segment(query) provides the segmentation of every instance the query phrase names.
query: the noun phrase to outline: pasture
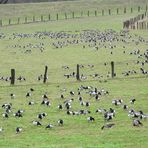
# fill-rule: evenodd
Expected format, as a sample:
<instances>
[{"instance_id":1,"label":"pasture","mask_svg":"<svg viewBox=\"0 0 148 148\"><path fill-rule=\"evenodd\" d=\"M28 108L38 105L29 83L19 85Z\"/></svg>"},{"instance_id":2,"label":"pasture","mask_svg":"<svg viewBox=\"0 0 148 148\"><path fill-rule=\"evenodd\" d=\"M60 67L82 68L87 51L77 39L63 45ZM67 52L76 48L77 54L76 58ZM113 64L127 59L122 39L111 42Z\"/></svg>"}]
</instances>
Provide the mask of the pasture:
<instances>
[{"instance_id":1,"label":"pasture","mask_svg":"<svg viewBox=\"0 0 148 148\"><path fill-rule=\"evenodd\" d=\"M148 123L147 119L140 119L143 125L138 127L133 126L133 118L127 115L132 108L135 112L143 111L144 114L148 114L148 72L148 64L144 55L148 49L148 30L133 30L122 32L123 21L138 15L138 11L133 13L129 13L117 15L109 15L93 17L89 17L64 20L6 26L0 27L0 106L6 103L12 103L11 111L6 119L1 115L5 113L5 109L0 107L0 126L4 129L0 134L0 147L22 148L31 147L39 148L72 147L96 147L119 148L128 147L133 148L138 147L144 148L148 147ZM96 113L96 109L106 109L107 111L111 108L115 109L115 117L109 121L104 119L104 113ZM57 9L65 11L65 7L70 3L72 8L76 10L79 4L85 10L86 3L81 2L61 2L62 6L58 5ZM13 67L16 71L16 79L20 76L25 77L26 81L20 81L16 80L16 84L13 86L10 85L10 80L5 79L10 76L10 71ZM44 74L44 69L47 64L48 68L48 79L46 84L43 84L43 80L37 80L39 75ZM75 75L71 76L72 72L76 72L76 64L83 66L80 69L81 81L76 80ZM43 100L42 95L46 94L52 106L40 105ZM116 77L111 78L111 61L115 61L115 69ZM98 101L91 93L96 89L100 93ZM17 15L23 18L26 14L32 16L32 12L30 12L28 7L21 16ZM124 101L119 105L115 105L111 102L116 99L121 99ZM21 117L13 117L18 110L24 110ZM64 103L66 100L71 102L71 108L67 110ZM107 128L101 129L102 126L111 123L116 124L111 128ZM41 113L47 113L46 117L38 120L37 115ZM79 99L80 95L83 99L84 103L89 102L91 106L82 105ZM31 121L38 121L43 124L40 126L34 126ZM112 5L105 1L101 6L107 8ZM16 134L15 127L22 127L22 132ZM64 123L61 127L57 122L59 119L63 119ZM45 128L49 123L54 126L50 130ZM96 119L92 122L86 120L90 116ZM80 110L89 111L91 113L80 114ZM91 4L89 10L94 10L95 4ZM136 99L135 103L131 105L130 100L134 98ZM26 97L26 92L31 92L32 96ZM5 7L16 7L19 5L6 5ZM128 104L128 109L124 111L123 106ZM37 4L39 9L42 5L47 5L43 3ZM59 103L63 106L62 110L58 109ZM5 11L3 11L1 18L5 18ZM16 94L14 98L9 95L12 93ZM35 105L27 105L32 101ZM27 5L20 4L21 8ZM69 93L74 90L74 95ZM62 93L65 98L60 98ZM118 0L117 6L121 6ZM137 7L138 3L132 4ZM73 112L69 115L67 111ZM68 65L69 69L64 68ZM8 18L12 17L10 13ZM31 10L35 12L35 8ZM68 79L66 75L70 75ZM32 87L34 91L30 91ZM86 90L84 88L89 86ZM81 94L78 94L79 90Z\"/></svg>"}]
</instances>

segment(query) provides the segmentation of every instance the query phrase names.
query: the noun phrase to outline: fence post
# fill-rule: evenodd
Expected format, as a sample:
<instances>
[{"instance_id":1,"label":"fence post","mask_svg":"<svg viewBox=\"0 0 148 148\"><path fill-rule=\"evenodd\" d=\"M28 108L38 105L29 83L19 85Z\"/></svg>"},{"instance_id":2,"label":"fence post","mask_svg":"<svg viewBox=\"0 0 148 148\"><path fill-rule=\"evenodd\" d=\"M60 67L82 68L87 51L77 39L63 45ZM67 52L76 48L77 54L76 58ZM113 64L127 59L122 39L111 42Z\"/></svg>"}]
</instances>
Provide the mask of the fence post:
<instances>
[{"instance_id":1,"label":"fence post","mask_svg":"<svg viewBox=\"0 0 148 148\"><path fill-rule=\"evenodd\" d=\"M11 19L9 19L9 25L11 25Z\"/></svg>"},{"instance_id":2,"label":"fence post","mask_svg":"<svg viewBox=\"0 0 148 148\"><path fill-rule=\"evenodd\" d=\"M48 66L45 66L45 70L44 75L43 83L46 83L47 77Z\"/></svg>"},{"instance_id":3,"label":"fence post","mask_svg":"<svg viewBox=\"0 0 148 148\"><path fill-rule=\"evenodd\" d=\"M72 12L72 18L76 17L74 16L74 12Z\"/></svg>"},{"instance_id":4,"label":"fence post","mask_svg":"<svg viewBox=\"0 0 148 148\"><path fill-rule=\"evenodd\" d=\"M27 23L27 17L25 17L25 23Z\"/></svg>"},{"instance_id":5,"label":"fence post","mask_svg":"<svg viewBox=\"0 0 148 148\"><path fill-rule=\"evenodd\" d=\"M140 6L138 6L138 12L140 12Z\"/></svg>"},{"instance_id":6,"label":"fence post","mask_svg":"<svg viewBox=\"0 0 148 148\"><path fill-rule=\"evenodd\" d=\"M35 16L33 16L33 22L35 22Z\"/></svg>"},{"instance_id":7,"label":"fence post","mask_svg":"<svg viewBox=\"0 0 148 148\"><path fill-rule=\"evenodd\" d=\"M126 12L126 6L124 9L124 15Z\"/></svg>"},{"instance_id":8,"label":"fence post","mask_svg":"<svg viewBox=\"0 0 148 148\"><path fill-rule=\"evenodd\" d=\"M133 13L133 8L131 8L131 13Z\"/></svg>"},{"instance_id":9,"label":"fence post","mask_svg":"<svg viewBox=\"0 0 148 148\"><path fill-rule=\"evenodd\" d=\"M48 18L49 22L51 18L49 13Z\"/></svg>"},{"instance_id":10,"label":"fence post","mask_svg":"<svg viewBox=\"0 0 148 148\"><path fill-rule=\"evenodd\" d=\"M97 16L97 11L95 9L95 16Z\"/></svg>"},{"instance_id":11,"label":"fence post","mask_svg":"<svg viewBox=\"0 0 148 148\"><path fill-rule=\"evenodd\" d=\"M58 12L56 15L56 20L58 20L59 19Z\"/></svg>"},{"instance_id":12,"label":"fence post","mask_svg":"<svg viewBox=\"0 0 148 148\"><path fill-rule=\"evenodd\" d=\"M104 16L104 10L102 10L102 16Z\"/></svg>"},{"instance_id":13,"label":"fence post","mask_svg":"<svg viewBox=\"0 0 148 148\"><path fill-rule=\"evenodd\" d=\"M117 14L119 14L119 8L117 8Z\"/></svg>"},{"instance_id":14,"label":"fence post","mask_svg":"<svg viewBox=\"0 0 148 148\"><path fill-rule=\"evenodd\" d=\"M148 9L147 6L146 4L146 6L146 13Z\"/></svg>"},{"instance_id":15,"label":"fence post","mask_svg":"<svg viewBox=\"0 0 148 148\"><path fill-rule=\"evenodd\" d=\"M2 27L2 20L0 20L0 27Z\"/></svg>"},{"instance_id":16,"label":"fence post","mask_svg":"<svg viewBox=\"0 0 148 148\"><path fill-rule=\"evenodd\" d=\"M41 15L41 23L43 20L43 15Z\"/></svg>"},{"instance_id":17,"label":"fence post","mask_svg":"<svg viewBox=\"0 0 148 148\"><path fill-rule=\"evenodd\" d=\"M114 63L115 62L111 61L111 77L114 78L115 77L114 68Z\"/></svg>"},{"instance_id":18,"label":"fence post","mask_svg":"<svg viewBox=\"0 0 148 148\"><path fill-rule=\"evenodd\" d=\"M87 14L89 18L90 14L89 9L87 13Z\"/></svg>"},{"instance_id":19,"label":"fence post","mask_svg":"<svg viewBox=\"0 0 148 148\"><path fill-rule=\"evenodd\" d=\"M18 20L17 24L20 24L20 18L18 18Z\"/></svg>"},{"instance_id":20,"label":"fence post","mask_svg":"<svg viewBox=\"0 0 148 148\"><path fill-rule=\"evenodd\" d=\"M109 15L111 15L111 9L107 10L109 11Z\"/></svg>"},{"instance_id":21,"label":"fence post","mask_svg":"<svg viewBox=\"0 0 148 148\"><path fill-rule=\"evenodd\" d=\"M65 19L67 19L67 13L65 13Z\"/></svg>"},{"instance_id":22,"label":"fence post","mask_svg":"<svg viewBox=\"0 0 148 148\"><path fill-rule=\"evenodd\" d=\"M83 17L83 11L81 11L81 17Z\"/></svg>"},{"instance_id":23,"label":"fence post","mask_svg":"<svg viewBox=\"0 0 148 148\"><path fill-rule=\"evenodd\" d=\"M15 83L15 69L11 69L11 83L9 84L14 85Z\"/></svg>"},{"instance_id":24,"label":"fence post","mask_svg":"<svg viewBox=\"0 0 148 148\"><path fill-rule=\"evenodd\" d=\"M77 64L77 69L76 78L79 82L80 78L79 69L79 67L80 69L79 64Z\"/></svg>"}]
</instances>

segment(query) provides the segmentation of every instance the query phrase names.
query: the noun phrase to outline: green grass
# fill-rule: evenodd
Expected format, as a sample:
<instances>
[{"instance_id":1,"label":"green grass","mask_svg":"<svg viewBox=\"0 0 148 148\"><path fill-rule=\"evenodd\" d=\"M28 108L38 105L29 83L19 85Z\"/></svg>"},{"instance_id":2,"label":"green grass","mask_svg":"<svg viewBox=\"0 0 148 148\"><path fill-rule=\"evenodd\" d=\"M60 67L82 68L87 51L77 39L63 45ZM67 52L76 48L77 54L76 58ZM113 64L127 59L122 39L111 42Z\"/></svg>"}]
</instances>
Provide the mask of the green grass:
<instances>
[{"instance_id":1,"label":"green grass","mask_svg":"<svg viewBox=\"0 0 148 148\"><path fill-rule=\"evenodd\" d=\"M91 17L87 18L52 21L44 23L25 24L2 27L1 31L7 35L7 39L0 39L0 75L10 75L10 68L16 68L16 76L22 75L26 77L27 81L22 83L16 82L16 86L10 86L9 82L0 81L0 106L4 103L12 102L13 106L12 109L14 112L20 109L25 109L24 117L16 120L11 114L9 119L4 119L0 116L0 126L4 127L4 132L0 133L0 147L5 148L24 148L28 147L43 148L80 147L123 148L127 147L131 148L140 147L144 148L148 147L147 137L148 133L147 124L147 120L143 121L143 127L132 127L132 120L128 118L127 113L120 107L116 107L111 104L112 99L117 98L123 99L124 103L129 105L129 109L133 107L136 111L143 110L144 113L148 113L148 103L147 99L148 95L148 78L139 74L134 76L124 77L121 75L122 71L127 70L132 68L137 70L140 68L132 62L138 59L134 56L130 56L128 53L133 50L139 48L142 52L147 48L147 44L141 43L136 46L132 43L125 45L126 54L123 54L123 43L116 43L118 47L114 49L114 54L111 56L107 49L102 49L98 51L93 51L92 48L87 47L83 50L82 45L71 45L62 49L53 49L50 43L57 40L42 39L42 40L32 38L20 40L16 39L10 41L9 37L12 37L12 33L33 33L37 31L50 31L54 32L63 31L70 31L75 32L75 30L80 31L88 29L94 30L97 29L101 30L112 29L116 30L118 33L122 28L122 22L129 18L137 15L138 13L119 15ZM86 119L89 115L71 116L66 115L66 110L60 111L57 109L57 105L64 102L60 98L60 89L67 88L67 92L64 94L67 99L71 97L68 92L72 90L77 91L77 88L81 85L91 85L98 88L103 88L111 93L107 96L103 96L100 101L97 102L84 93L82 93L85 101L90 101L91 105L88 109L93 113L90 114L97 120L93 123L88 123ZM104 62L110 63L112 60L115 61L115 68L117 73L117 77L113 79L102 78L101 81L90 78L86 81L78 82L74 79L65 79L62 75L76 70L76 64L94 64L95 66L93 71L87 68L81 69L80 72L89 75L95 73L105 73L110 70L110 64L106 67L103 66ZM107 130L102 130L100 129L104 122L102 115L94 113L97 108L101 107L108 109L113 106L117 113L115 118L111 122L116 123L114 128ZM32 54L24 54L24 49L12 48L12 45L18 44L23 45L30 43L36 44L42 42L44 42L46 50L42 53L36 49L32 49ZM38 75L44 72L44 65L48 65L49 69L48 72L49 76L48 83L44 85L36 80ZM36 127L32 125L31 121L36 119L37 114L43 112L47 112L48 116L42 121L43 125L42 127ZM50 108L40 105L41 97L47 91L52 104ZM148 36L145 30L141 31L130 31L131 35L137 34L142 36L148 41ZM73 102L72 109L75 111L80 108L87 109L84 107L80 107L76 95ZM35 91L30 99L25 99L25 94L32 86L35 90ZM63 119L65 123L63 127L59 127L56 122L59 118ZM18 125L23 128L23 132L19 134L15 134L15 129ZM45 127L49 122L56 126L50 130L46 130ZM133 96L137 99L135 105L130 105L129 100ZM61 65L69 65L71 69L67 71L62 70ZM12 92L16 94L16 98L12 101L8 95ZM37 104L30 106L27 105L29 100L34 100ZM0 107L0 115L3 113L3 109ZM126 66L126 61L130 62L128 66ZM148 70L148 65L145 65L145 69ZM7 5L4 7L12 6L14 5ZM27 12L30 8L25 8ZM106 7L110 4L106 3ZM35 4L40 6L43 5Z\"/></svg>"}]
</instances>

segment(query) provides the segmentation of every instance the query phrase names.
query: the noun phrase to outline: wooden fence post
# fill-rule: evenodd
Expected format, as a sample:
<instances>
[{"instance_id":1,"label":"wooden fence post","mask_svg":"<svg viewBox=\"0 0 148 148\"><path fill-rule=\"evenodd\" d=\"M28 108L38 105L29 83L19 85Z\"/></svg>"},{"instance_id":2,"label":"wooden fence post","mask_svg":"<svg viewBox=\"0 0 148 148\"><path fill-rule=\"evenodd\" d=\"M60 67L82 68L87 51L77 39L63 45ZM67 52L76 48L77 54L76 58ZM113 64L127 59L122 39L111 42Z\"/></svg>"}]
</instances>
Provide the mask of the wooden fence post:
<instances>
[{"instance_id":1,"label":"wooden fence post","mask_svg":"<svg viewBox=\"0 0 148 148\"><path fill-rule=\"evenodd\" d=\"M138 6L138 12L140 12L140 6Z\"/></svg>"},{"instance_id":2,"label":"wooden fence post","mask_svg":"<svg viewBox=\"0 0 148 148\"><path fill-rule=\"evenodd\" d=\"M65 13L65 19L67 19L67 13Z\"/></svg>"},{"instance_id":3,"label":"wooden fence post","mask_svg":"<svg viewBox=\"0 0 148 148\"><path fill-rule=\"evenodd\" d=\"M117 8L117 16L119 13L119 8Z\"/></svg>"},{"instance_id":4,"label":"wooden fence post","mask_svg":"<svg viewBox=\"0 0 148 148\"><path fill-rule=\"evenodd\" d=\"M124 9L124 15L126 12L126 6Z\"/></svg>"},{"instance_id":5,"label":"wooden fence post","mask_svg":"<svg viewBox=\"0 0 148 148\"><path fill-rule=\"evenodd\" d=\"M25 23L27 23L27 17L25 17Z\"/></svg>"},{"instance_id":6,"label":"wooden fence post","mask_svg":"<svg viewBox=\"0 0 148 148\"><path fill-rule=\"evenodd\" d=\"M87 14L89 18L90 14L89 9L87 13Z\"/></svg>"},{"instance_id":7,"label":"wooden fence post","mask_svg":"<svg viewBox=\"0 0 148 148\"><path fill-rule=\"evenodd\" d=\"M43 83L46 83L47 77L48 66L45 66L45 70L44 75Z\"/></svg>"},{"instance_id":8,"label":"wooden fence post","mask_svg":"<svg viewBox=\"0 0 148 148\"><path fill-rule=\"evenodd\" d=\"M72 14L72 18L76 17L75 16L73 11Z\"/></svg>"},{"instance_id":9,"label":"wooden fence post","mask_svg":"<svg viewBox=\"0 0 148 148\"><path fill-rule=\"evenodd\" d=\"M109 15L111 15L111 9L107 10L109 11Z\"/></svg>"},{"instance_id":10,"label":"wooden fence post","mask_svg":"<svg viewBox=\"0 0 148 148\"><path fill-rule=\"evenodd\" d=\"M133 8L131 8L131 13L133 13Z\"/></svg>"},{"instance_id":11,"label":"wooden fence post","mask_svg":"<svg viewBox=\"0 0 148 148\"><path fill-rule=\"evenodd\" d=\"M9 25L11 25L11 19L9 19Z\"/></svg>"},{"instance_id":12,"label":"wooden fence post","mask_svg":"<svg viewBox=\"0 0 148 148\"><path fill-rule=\"evenodd\" d=\"M0 27L2 27L2 20L0 20Z\"/></svg>"},{"instance_id":13,"label":"wooden fence post","mask_svg":"<svg viewBox=\"0 0 148 148\"><path fill-rule=\"evenodd\" d=\"M35 16L33 16L33 22L35 22Z\"/></svg>"},{"instance_id":14,"label":"wooden fence post","mask_svg":"<svg viewBox=\"0 0 148 148\"><path fill-rule=\"evenodd\" d=\"M18 18L17 24L20 24L20 18Z\"/></svg>"},{"instance_id":15,"label":"wooden fence post","mask_svg":"<svg viewBox=\"0 0 148 148\"><path fill-rule=\"evenodd\" d=\"M148 9L147 5L146 4L146 13Z\"/></svg>"},{"instance_id":16,"label":"wooden fence post","mask_svg":"<svg viewBox=\"0 0 148 148\"><path fill-rule=\"evenodd\" d=\"M80 78L79 69L79 67L80 69L79 64L77 64L77 69L76 78L79 82Z\"/></svg>"},{"instance_id":17,"label":"wooden fence post","mask_svg":"<svg viewBox=\"0 0 148 148\"><path fill-rule=\"evenodd\" d=\"M115 77L114 68L114 63L115 62L111 61L111 77L114 78Z\"/></svg>"},{"instance_id":18,"label":"wooden fence post","mask_svg":"<svg viewBox=\"0 0 148 148\"><path fill-rule=\"evenodd\" d=\"M102 10L102 16L104 16L104 10Z\"/></svg>"},{"instance_id":19,"label":"wooden fence post","mask_svg":"<svg viewBox=\"0 0 148 148\"><path fill-rule=\"evenodd\" d=\"M10 84L13 85L15 84L15 69L11 69L11 80Z\"/></svg>"},{"instance_id":20,"label":"wooden fence post","mask_svg":"<svg viewBox=\"0 0 148 148\"><path fill-rule=\"evenodd\" d=\"M43 22L43 15L41 15L41 22Z\"/></svg>"},{"instance_id":21,"label":"wooden fence post","mask_svg":"<svg viewBox=\"0 0 148 148\"><path fill-rule=\"evenodd\" d=\"M60 19L59 18L58 12L56 15L56 20Z\"/></svg>"},{"instance_id":22,"label":"wooden fence post","mask_svg":"<svg viewBox=\"0 0 148 148\"><path fill-rule=\"evenodd\" d=\"M97 16L97 11L95 9L95 16Z\"/></svg>"},{"instance_id":23,"label":"wooden fence post","mask_svg":"<svg viewBox=\"0 0 148 148\"><path fill-rule=\"evenodd\" d=\"M83 17L83 11L81 11L81 17Z\"/></svg>"},{"instance_id":24,"label":"wooden fence post","mask_svg":"<svg viewBox=\"0 0 148 148\"><path fill-rule=\"evenodd\" d=\"M51 18L49 13L48 18L49 22Z\"/></svg>"}]
</instances>

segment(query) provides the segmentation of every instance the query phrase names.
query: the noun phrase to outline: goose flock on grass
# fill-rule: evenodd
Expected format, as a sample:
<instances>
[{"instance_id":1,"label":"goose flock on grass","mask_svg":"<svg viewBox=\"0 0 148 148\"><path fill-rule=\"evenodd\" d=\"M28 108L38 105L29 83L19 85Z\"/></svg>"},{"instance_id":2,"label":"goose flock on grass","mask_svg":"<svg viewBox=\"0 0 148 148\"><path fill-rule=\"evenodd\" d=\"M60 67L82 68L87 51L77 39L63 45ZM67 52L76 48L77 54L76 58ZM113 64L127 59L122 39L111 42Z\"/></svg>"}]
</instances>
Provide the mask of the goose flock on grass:
<instances>
[{"instance_id":1,"label":"goose flock on grass","mask_svg":"<svg viewBox=\"0 0 148 148\"><path fill-rule=\"evenodd\" d=\"M86 122L87 123L91 124L92 123L97 124L96 126L100 125L100 129L103 130L112 128L116 128L116 122L114 119L118 113L116 112L116 108L120 109L120 110L126 114L127 114L127 119L129 120L129 124L134 127L140 127L144 126L144 123L147 122L148 114L144 113L142 110L136 111L134 108L134 104L138 103L138 100L133 97L130 99L125 103L123 99L118 99L118 98L110 100L110 108L104 108L103 106L92 110L93 104L92 106L93 102L94 102L100 106L100 101L111 94L110 93L109 91L104 89L100 89L96 87L90 86L86 86L82 85L78 87L77 91L70 90L69 92L65 87L62 91L60 88L60 94L59 99L64 103L58 104L53 108L57 109L57 115L61 112L65 113L65 116L76 116L78 119L80 115L81 116L85 118ZM33 97L36 91L32 88L30 88L26 95L24 93L24 98L26 98L28 103L25 105L32 106L36 107L34 106L40 105L48 109L49 112L41 112L37 113L35 112L31 118L33 118L33 120L28 123L23 123L26 124L33 125L37 127L43 127L46 129L51 129L55 128L55 130L57 126L62 127L66 126L63 124L65 123L64 119L61 118L53 123L49 122L45 123L41 122L50 115L50 107L53 106L52 102L49 98L47 92L42 95L42 99L38 102L36 101L32 101L32 97ZM1 107L3 108L1 108L3 112L1 117L2 121L7 120L9 121L9 118L15 118L16 120L20 119L20 120L26 116L26 114L32 113L32 111L26 109L20 109L16 110L12 107L16 105L12 101L16 99L17 99L17 94L11 93L10 94L10 102L8 103L3 103ZM22 125L21 127L17 121L15 124L16 128L14 130L16 134L22 133L24 130L26 131ZM6 133L9 127L1 127L0 125L0 133ZM78 104L76 105L80 107L79 108L75 109L74 105L72 104ZM100 120L104 121L104 124L100 124L99 122ZM98 99L96 99L96 95ZM118 122L118 126L120 126L119 124ZM88 100L85 99L88 98Z\"/></svg>"}]
</instances>

